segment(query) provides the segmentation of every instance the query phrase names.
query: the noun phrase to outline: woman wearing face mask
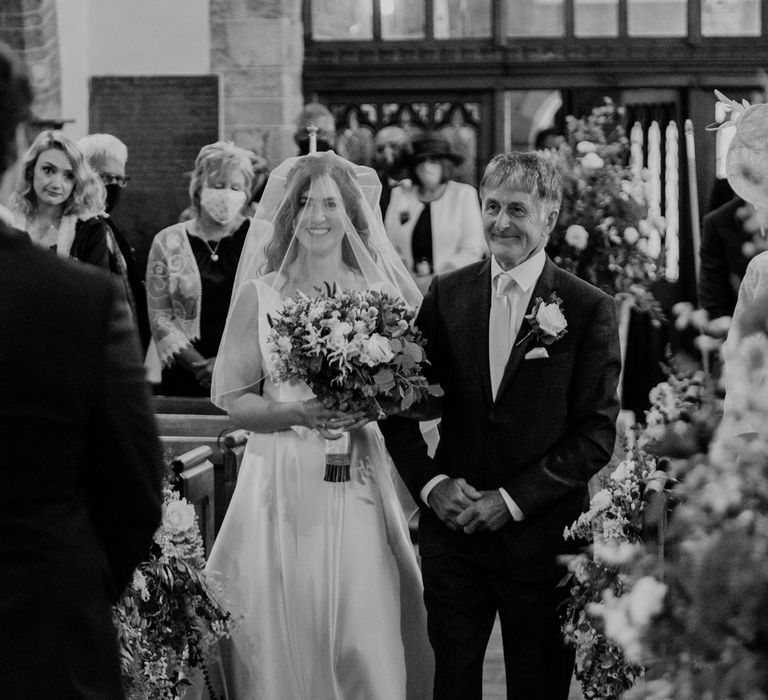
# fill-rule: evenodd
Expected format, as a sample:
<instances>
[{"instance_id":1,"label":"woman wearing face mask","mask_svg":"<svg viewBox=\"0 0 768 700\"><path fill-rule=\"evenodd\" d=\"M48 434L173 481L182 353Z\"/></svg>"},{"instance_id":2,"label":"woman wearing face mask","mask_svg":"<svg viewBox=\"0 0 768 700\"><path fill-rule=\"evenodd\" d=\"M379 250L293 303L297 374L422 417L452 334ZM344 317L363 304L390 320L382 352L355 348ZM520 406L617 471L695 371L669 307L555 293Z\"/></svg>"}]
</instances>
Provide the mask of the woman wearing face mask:
<instances>
[{"instance_id":1,"label":"woman wearing face mask","mask_svg":"<svg viewBox=\"0 0 768 700\"><path fill-rule=\"evenodd\" d=\"M151 330L162 364L162 394L176 396L209 396L212 371L225 323L238 264L250 222L241 212L251 190L253 172L250 152L225 142L218 142L202 148L196 159L189 190L193 218L165 228L155 236L149 253L146 278L147 298Z\"/></svg>"},{"instance_id":2,"label":"woman wearing face mask","mask_svg":"<svg viewBox=\"0 0 768 700\"><path fill-rule=\"evenodd\" d=\"M40 133L24 155L24 174L12 199L15 228L26 231L36 244L55 251L57 255L106 268L109 266L106 225L97 215L104 209L105 193L104 186L75 143L57 131L46 130Z\"/></svg>"},{"instance_id":3,"label":"woman wearing face mask","mask_svg":"<svg viewBox=\"0 0 768 700\"><path fill-rule=\"evenodd\" d=\"M434 275L453 270L481 259L487 251L483 233L478 194L473 186L452 180L453 168L463 161L463 156L452 151L448 140L437 134L428 134L413 141L407 167L410 180L393 189L385 220L385 228L395 248L412 274L422 292L426 291Z\"/></svg>"}]
</instances>

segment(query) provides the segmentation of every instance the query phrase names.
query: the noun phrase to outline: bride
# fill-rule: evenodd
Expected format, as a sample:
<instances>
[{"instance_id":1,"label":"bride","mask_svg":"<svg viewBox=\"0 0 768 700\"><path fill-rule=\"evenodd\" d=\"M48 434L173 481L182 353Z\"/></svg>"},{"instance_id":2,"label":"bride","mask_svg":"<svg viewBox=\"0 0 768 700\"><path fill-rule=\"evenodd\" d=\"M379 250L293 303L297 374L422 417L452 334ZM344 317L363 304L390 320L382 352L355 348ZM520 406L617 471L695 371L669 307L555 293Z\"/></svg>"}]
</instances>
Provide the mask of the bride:
<instances>
[{"instance_id":1,"label":"bride","mask_svg":"<svg viewBox=\"0 0 768 700\"><path fill-rule=\"evenodd\" d=\"M288 159L271 174L257 214L256 230L268 230L266 243L253 247L252 259L241 260L238 297L231 307L213 376L212 400L227 411L236 425L251 431L235 492L205 568L222 586L223 603L243 621L222 653L229 696L240 699L405 700L430 697L434 662L427 638L422 583L402 504L409 499L389 457L373 417L326 409L305 384L274 384L271 378L272 362L267 341L270 314L278 313L287 299L299 293L313 295L328 282L349 289L378 288L400 296L415 307L421 297L385 236L377 204L380 185L373 170L346 162L331 151ZM324 482L325 441L349 431L352 456L350 482Z\"/></svg>"}]
</instances>

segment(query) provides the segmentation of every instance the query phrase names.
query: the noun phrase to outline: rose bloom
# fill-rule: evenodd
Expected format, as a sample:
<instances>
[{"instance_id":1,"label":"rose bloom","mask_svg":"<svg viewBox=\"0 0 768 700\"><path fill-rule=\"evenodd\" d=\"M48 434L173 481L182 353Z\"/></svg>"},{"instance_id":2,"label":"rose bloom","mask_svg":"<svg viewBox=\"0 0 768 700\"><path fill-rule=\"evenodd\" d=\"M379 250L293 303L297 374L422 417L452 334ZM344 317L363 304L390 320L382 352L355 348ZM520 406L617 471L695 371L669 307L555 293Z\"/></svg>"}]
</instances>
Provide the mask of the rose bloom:
<instances>
[{"instance_id":1,"label":"rose bloom","mask_svg":"<svg viewBox=\"0 0 768 700\"><path fill-rule=\"evenodd\" d=\"M361 360L366 364L371 367L387 362L392 359L394 355L391 349L388 339L378 333L374 333L364 343L361 355Z\"/></svg>"},{"instance_id":2,"label":"rose bloom","mask_svg":"<svg viewBox=\"0 0 768 700\"><path fill-rule=\"evenodd\" d=\"M620 463L611 475L610 477L614 482L620 483L627 479L631 472L632 471L629 462L625 460Z\"/></svg>"},{"instance_id":3,"label":"rose bloom","mask_svg":"<svg viewBox=\"0 0 768 700\"><path fill-rule=\"evenodd\" d=\"M569 226L566 230L565 237L565 241L574 248L581 251L585 249L589 241L589 234L583 226L574 224Z\"/></svg>"},{"instance_id":4,"label":"rose bloom","mask_svg":"<svg viewBox=\"0 0 768 700\"><path fill-rule=\"evenodd\" d=\"M630 245L634 245L639 240L640 236L639 231L634 227L630 226L625 228L623 236L625 241Z\"/></svg>"},{"instance_id":5,"label":"rose bloom","mask_svg":"<svg viewBox=\"0 0 768 700\"><path fill-rule=\"evenodd\" d=\"M600 489L592 498L590 502L590 510L599 511L597 512L607 509L611 505L611 495L607 489Z\"/></svg>"},{"instance_id":6,"label":"rose bloom","mask_svg":"<svg viewBox=\"0 0 768 700\"><path fill-rule=\"evenodd\" d=\"M576 146L577 153L584 154L595 152L597 150L597 146L592 142L584 140L579 142Z\"/></svg>"},{"instance_id":7,"label":"rose bloom","mask_svg":"<svg viewBox=\"0 0 768 700\"><path fill-rule=\"evenodd\" d=\"M604 161L597 153L591 152L583 156L581 160L582 166L587 169L598 169L602 168L604 164Z\"/></svg>"},{"instance_id":8,"label":"rose bloom","mask_svg":"<svg viewBox=\"0 0 768 700\"><path fill-rule=\"evenodd\" d=\"M558 305L554 303L544 304L539 308L536 316L536 320L540 329L547 335L558 336L567 327L567 323Z\"/></svg>"},{"instance_id":9,"label":"rose bloom","mask_svg":"<svg viewBox=\"0 0 768 700\"><path fill-rule=\"evenodd\" d=\"M194 507L184 499L176 501L172 501L165 506L163 512L163 526L169 531L173 533L181 533L189 529L194 524L195 516Z\"/></svg>"}]
</instances>

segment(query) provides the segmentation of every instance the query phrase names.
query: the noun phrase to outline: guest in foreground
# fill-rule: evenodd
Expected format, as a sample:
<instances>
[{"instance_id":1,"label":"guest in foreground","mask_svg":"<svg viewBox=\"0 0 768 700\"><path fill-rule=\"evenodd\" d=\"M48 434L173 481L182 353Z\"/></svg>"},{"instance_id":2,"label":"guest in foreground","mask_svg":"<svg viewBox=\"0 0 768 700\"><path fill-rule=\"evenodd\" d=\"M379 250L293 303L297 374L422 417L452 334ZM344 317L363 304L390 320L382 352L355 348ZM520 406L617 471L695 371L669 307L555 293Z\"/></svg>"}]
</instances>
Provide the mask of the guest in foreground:
<instances>
[{"instance_id":1,"label":"guest in foreground","mask_svg":"<svg viewBox=\"0 0 768 700\"><path fill-rule=\"evenodd\" d=\"M230 302L237 268L250 222L241 212L250 197L253 172L250 152L227 142L219 142L203 147L197 157L189 189L193 218L173 225L159 232L153 240L148 259L146 278L148 311L152 333L162 364L162 393L171 396L209 396L212 373Z\"/></svg>"},{"instance_id":2,"label":"guest in foreground","mask_svg":"<svg viewBox=\"0 0 768 700\"><path fill-rule=\"evenodd\" d=\"M420 289L426 292L433 275L454 270L481 259L487 250L484 240L477 191L470 185L452 180L453 167L463 161L463 157L453 152L447 139L437 134L431 134L413 141L407 169L410 181L393 189L386 214L385 225L388 235L407 268L411 271Z\"/></svg>"},{"instance_id":3,"label":"guest in foreground","mask_svg":"<svg viewBox=\"0 0 768 700\"><path fill-rule=\"evenodd\" d=\"M435 278L415 321L426 337L432 380L443 386L441 437L434 459L429 458L416 421L393 415L380 423L389 451L412 494L421 504L419 542L431 641L436 654L435 700L477 700L481 699L483 658L497 612L501 620L508 698L555 700L567 698L574 656L562 641L558 608L568 590L557 585L564 573L556 558L568 550L562 531L583 511L588 481L612 456L619 405L616 390L620 366L619 340L613 298L557 267L543 251L558 215L562 185L558 174L549 162L536 153L506 153L491 159L480 185L483 224L491 258Z\"/></svg>"},{"instance_id":4,"label":"guest in foreground","mask_svg":"<svg viewBox=\"0 0 768 700\"><path fill-rule=\"evenodd\" d=\"M9 51L0 45L0 298L0 439L2 446L0 504L0 674L3 697L25 700L44 698L93 698L117 700L123 697L116 634L110 609L130 579L134 567L145 557L160 516L161 454L136 340L121 290L108 275L92 267L62 261L32 244L28 236L9 227L6 203L24 166L18 159L25 149L25 126L32 98L29 84Z\"/></svg>"},{"instance_id":5,"label":"guest in foreground","mask_svg":"<svg viewBox=\"0 0 768 700\"><path fill-rule=\"evenodd\" d=\"M126 168L128 153L126 145L116 137L110 134L91 134L79 140L77 144L93 169L101 179L106 191L105 209L101 216L107 226L107 240L109 252L109 266L111 271L120 276L139 336L143 352L146 352L151 337L146 302L146 294L143 277L137 263L135 250L128 239L119 228L112 217L112 213L119 203L123 189L127 186Z\"/></svg>"},{"instance_id":6,"label":"guest in foreground","mask_svg":"<svg viewBox=\"0 0 768 700\"><path fill-rule=\"evenodd\" d=\"M106 193L103 185L76 144L58 131L47 130L40 133L24 155L23 177L12 200L15 213L14 224L17 228L26 231L34 242L44 248L55 250L60 257L69 257L104 268L109 268L109 256L107 242L107 226L98 214L103 211Z\"/></svg>"},{"instance_id":7,"label":"guest in foreground","mask_svg":"<svg viewBox=\"0 0 768 700\"><path fill-rule=\"evenodd\" d=\"M224 600L233 614L246 614L224 657L233 698L414 700L430 698L433 659L428 640L420 576L398 492L407 495L385 450L381 434L369 417L327 409L305 383L273 383L274 362L268 341L271 317L280 312L286 300L300 293L312 297L325 283L352 290L380 289L398 295L414 306L421 296L389 244L376 215L380 186L375 172L329 152L288 159L271 174L257 214L268 218L272 233L266 245L255 250L261 261L241 263L261 275L245 281L230 311L213 378L212 401L228 411L234 424L251 431L235 492L208 561L207 572L221 579ZM350 481L336 483L324 482L326 437L348 430L351 448Z\"/></svg>"}]
</instances>

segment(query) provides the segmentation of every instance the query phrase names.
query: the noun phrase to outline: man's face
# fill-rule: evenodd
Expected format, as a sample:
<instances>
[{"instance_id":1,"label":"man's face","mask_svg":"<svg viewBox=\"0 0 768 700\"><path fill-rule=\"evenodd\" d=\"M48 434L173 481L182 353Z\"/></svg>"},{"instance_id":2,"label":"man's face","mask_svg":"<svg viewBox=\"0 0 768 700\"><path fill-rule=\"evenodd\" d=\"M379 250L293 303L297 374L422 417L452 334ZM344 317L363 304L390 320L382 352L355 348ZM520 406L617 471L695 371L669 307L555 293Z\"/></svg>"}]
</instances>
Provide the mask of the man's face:
<instances>
[{"instance_id":1,"label":"man's face","mask_svg":"<svg viewBox=\"0 0 768 700\"><path fill-rule=\"evenodd\" d=\"M482 195L482 218L485 235L490 251L496 258L502 268L506 270L517 266L546 246L549 234L557 220L558 211L549 207L536 196L518 189L515 184L505 183L497 188L484 191Z\"/></svg>"},{"instance_id":2,"label":"man's face","mask_svg":"<svg viewBox=\"0 0 768 700\"><path fill-rule=\"evenodd\" d=\"M400 160L403 154L403 150L406 140L405 132L401 129L397 128L384 128L376 135L375 144L375 161L376 167L380 170L387 170Z\"/></svg>"},{"instance_id":3,"label":"man's face","mask_svg":"<svg viewBox=\"0 0 768 700\"><path fill-rule=\"evenodd\" d=\"M109 156L97 160L92 163L94 168L106 186L113 183L121 185L125 185L125 164L116 158Z\"/></svg>"}]
</instances>

